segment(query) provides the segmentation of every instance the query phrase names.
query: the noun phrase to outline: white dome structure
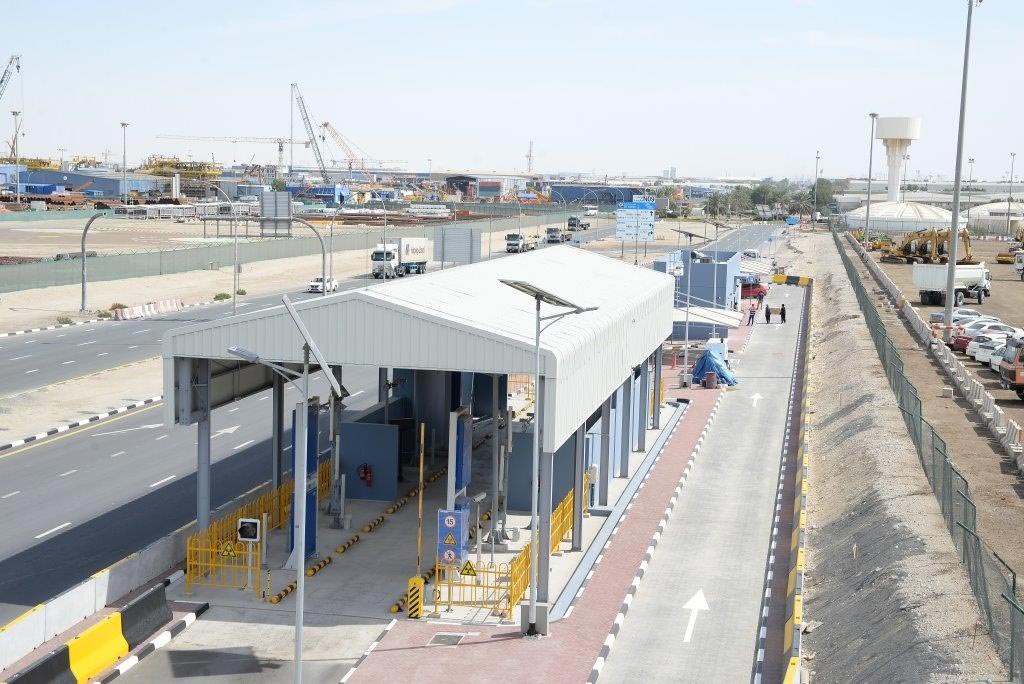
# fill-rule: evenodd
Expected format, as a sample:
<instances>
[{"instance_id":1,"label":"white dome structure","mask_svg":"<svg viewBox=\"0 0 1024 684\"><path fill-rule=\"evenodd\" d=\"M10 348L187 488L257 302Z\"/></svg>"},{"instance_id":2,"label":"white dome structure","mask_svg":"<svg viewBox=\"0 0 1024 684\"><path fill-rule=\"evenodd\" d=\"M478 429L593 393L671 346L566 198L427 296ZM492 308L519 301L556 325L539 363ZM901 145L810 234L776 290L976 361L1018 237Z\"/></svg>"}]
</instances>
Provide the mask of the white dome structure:
<instances>
[{"instance_id":1,"label":"white dome structure","mask_svg":"<svg viewBox=\"0 0 1024 684\"><path fill-rule=\"evenodd\" d=\"M1011 234L1024 226L1024 202L1012 201L997 201L973 207L968 211L962 211L960 215L968 222L968 227L982 233L1007 234L1007 217L1009 213L1009 230Z\"/></svg>"},{"instance_id":2,"label":"white dome structure","mask_svg":"<svg viewBox=\"0 0 1024 684\"><path fill-rule=\"evenodd\" d=\"M885 201L872 203L870 221L872 230L877 230L888 233L905 233L934 227L939 228L950 227L952 220L952 212L930 205L914 202ZM847 224L851 229L864 228L867 210L866 205L845 213Z\"/></svg>"}]
</instances>

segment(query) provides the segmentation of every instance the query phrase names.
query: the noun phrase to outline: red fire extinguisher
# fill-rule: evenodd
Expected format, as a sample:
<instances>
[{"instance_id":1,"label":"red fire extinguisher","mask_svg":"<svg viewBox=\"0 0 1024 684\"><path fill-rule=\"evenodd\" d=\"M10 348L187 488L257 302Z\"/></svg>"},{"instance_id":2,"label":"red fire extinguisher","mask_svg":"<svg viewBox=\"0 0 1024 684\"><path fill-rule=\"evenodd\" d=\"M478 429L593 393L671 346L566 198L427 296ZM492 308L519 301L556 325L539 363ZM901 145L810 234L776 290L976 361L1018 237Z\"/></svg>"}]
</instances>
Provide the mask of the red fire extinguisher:
<instances>
[{"instance_id":1,"label":"red fire extinguisher","mask_svg":"<svg viewBox=\"0 0 1024 684\"><path fill-rule=\"evenodd\" d=\"M357 472L358 478L368 487L372 486L373 473L372 468L368 463L363 463L358 467Z\"/></svg>"}]
</instances>

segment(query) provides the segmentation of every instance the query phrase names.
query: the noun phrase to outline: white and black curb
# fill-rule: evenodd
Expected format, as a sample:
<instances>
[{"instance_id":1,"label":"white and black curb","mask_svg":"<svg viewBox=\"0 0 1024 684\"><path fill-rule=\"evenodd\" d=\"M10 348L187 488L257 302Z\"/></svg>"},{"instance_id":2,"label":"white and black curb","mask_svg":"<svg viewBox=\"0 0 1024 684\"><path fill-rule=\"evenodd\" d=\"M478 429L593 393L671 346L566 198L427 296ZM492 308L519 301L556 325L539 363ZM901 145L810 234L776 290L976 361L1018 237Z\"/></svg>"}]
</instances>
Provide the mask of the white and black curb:
<instances>
[{"instance_id":1,"label":"white and black curb","mask_svg":"<svg viewBox=\"0 0 1024 684\"><path fill-rule=\"evenodd\" d=\"M110 411L94 415L78 421L50 429L45 432L26 437L7 444L0 445L0 452L4 451L46 438L53 435L61 433L116 415L163 400L161 395L114 409Z\"/></svg>"},{"instance_id":2,"label":"white and black curb","mask_svg":"<svg viewBox=\"0 0 1024 684\"><path fill-rule=\"evenodd\" d=\"M138 652L117 665L115 669L105 676L97 680L101 684L107 684L130 670L144 658L166 645L174 638L190 626L204 613L209 609L209 603L203 603L194 612L186 614L183 618L171 625L167 630L163 631L140 648Z\"/></svg>"},{"instance_id":3,"label":"white and black curb","mask_svg":"<svg viewBox=\"0 0 1024 684\"><path fill-rule=\"evenodd\" d=\"M719 390L719 395L703 428L669 502L626 594L586 682L592 683L597 681L618 635L622 624L649 565L669 519L681 494L683 485L691 472L695 458L699 454L724 395L724 388ZM659 454L627 506L628 511L662 455ZM599 563L619 526L617 526L595 563L595 567ZM617 525L627 516L625 512ZM677 428L673 428L671 435Z\"/></svg>"},{"instance_id":4,"label":"white and black curb","mask_svg":"<svg viewBox=\"0 0 1024 684\"><path fill-rule=\"evenodd\" d=\"M397 622L397 619L392 619L382 631L375 641L371 643L361 656L345 674L340 680L339 684L344 684L350 679L357 669L381 642L387 635Z\"/></svg>"},{"instance_id":5,"label":"white and black curb","mask_svg":"<svg viewBox=\"0 0 1024 684\"><path fill-rule=\"evenodd\" d=\"M22 335L35 332L51 330L88 324L103 322L110 319L92 319L90 320L80 321L64 324L60 324L23 330L10 332L0 333L0 338Z\"/></svg>"}]
</instances>

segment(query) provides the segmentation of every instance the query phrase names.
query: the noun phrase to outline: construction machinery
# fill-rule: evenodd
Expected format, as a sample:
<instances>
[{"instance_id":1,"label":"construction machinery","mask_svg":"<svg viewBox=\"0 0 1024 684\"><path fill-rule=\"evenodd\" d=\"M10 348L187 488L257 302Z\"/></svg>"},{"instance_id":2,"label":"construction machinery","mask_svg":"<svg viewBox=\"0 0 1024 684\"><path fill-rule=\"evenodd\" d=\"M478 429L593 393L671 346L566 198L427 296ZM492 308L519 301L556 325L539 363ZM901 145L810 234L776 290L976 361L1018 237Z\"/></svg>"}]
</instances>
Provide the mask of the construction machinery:
<instances>
[{"instance_id":1,"label":"construction machinery","mask_svg":"<svg viewBox=\"0 0 1024 684\"><path fill-rule=\"evenodd\" d=\"M331 181L326 168L314 128L303 97L297 83L292 83L291 86L293 98L297 106L307 134L309 139L309 145L312 149L323 181L325 185L331 185Z\"/></svg>"},{"instance_id":2,"label":"construction machinery","mask_svg":"<svg viewBox=\"0 0 1024 684\"><path fill-rule=\"evenodd\" d=\"M961 226L958 230L960 241L960 246L958 249L958 258L956 263L966 265L977 264L973 257L970 233L966 226ZM950 229L944 229L935 231L934 242L934 259L943 264L948 263L948 247L950 236Z\"/></svg>"},{"instance_id":3,"label":"construction machinery","mask_svg":"<svg viewBox=\"0 0 1024 684\"><path fill-rule=\"evenodd\" d=\"M3 73L0 77L0 99L2 99L4 93L15 71L20 72L20 55L12 55L9 60Z\"/></svg>"},{"instance_id":4,"label":"construction machinery","mask_svg":"<svg viewBox=\"0 0 1024 684\"><path fill-rule=\"evenodd\" d=\"M341 149L347 158L349 179L352 178L353 171L357 171L363 174L365 182L373 183L373 177L367 168L367 164L380 168L388 164L400 164L406 162L402 160L381 160L370 157L353 142L347 139L330 123L325 121L320 126ZM326 141L326 136L321 135L321 140ZM362 154L357 154L358 149Z\"/></svg>"},{"instance_id":5,"label":"construction machinery","mask_svg":"<svg viewBox=\"0 0 1024 684\"><path fill-rule=\"evenodd\" d=\"M902 263L931 262L935 256L935 239L936 231L933 227L908 233L904 235L898 246L894 241L883 254L880 261L890 263Z\"/></svg>"},{"instance_id":6,"label":"construction machinery","mask_svg":"<svg viewBox=\"0 0 1024 684\"><path fill-rule=\"evenodd\" d=\"M242 143L265 143L276 144L278 153L277 177L281 176L284 165L284 153L285 145L291 144L310 145L308 140L304 141L294 140L288 138L272 137L237 136L198 136L163 134L155 136L159 139L185 141L196 141Z\"/></svg>"}]
</instances>

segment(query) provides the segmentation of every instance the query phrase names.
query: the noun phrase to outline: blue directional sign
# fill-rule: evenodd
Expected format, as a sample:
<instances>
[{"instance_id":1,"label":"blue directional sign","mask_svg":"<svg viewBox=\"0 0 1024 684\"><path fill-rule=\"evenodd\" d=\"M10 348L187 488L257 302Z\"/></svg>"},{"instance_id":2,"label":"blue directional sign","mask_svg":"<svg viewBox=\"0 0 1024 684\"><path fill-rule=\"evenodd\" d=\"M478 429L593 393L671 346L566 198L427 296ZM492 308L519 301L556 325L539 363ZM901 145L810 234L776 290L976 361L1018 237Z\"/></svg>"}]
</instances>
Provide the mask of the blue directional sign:
<instances>
[{"instance_id":1,"label":"blue directional sign","mask_svg":"<svg viewBox=\"0 0 1024 684\"><path fill-rule=\"evenodd\" d=\"M438 509L438 532L437 557L441 562L450 565L458 563L468 557L467 551L468 543L468 509L460 509L450 510Z\"/></svg>"}]
</instances>

